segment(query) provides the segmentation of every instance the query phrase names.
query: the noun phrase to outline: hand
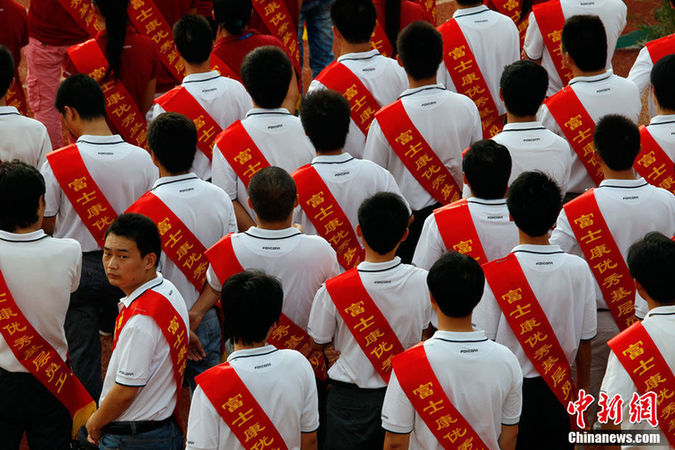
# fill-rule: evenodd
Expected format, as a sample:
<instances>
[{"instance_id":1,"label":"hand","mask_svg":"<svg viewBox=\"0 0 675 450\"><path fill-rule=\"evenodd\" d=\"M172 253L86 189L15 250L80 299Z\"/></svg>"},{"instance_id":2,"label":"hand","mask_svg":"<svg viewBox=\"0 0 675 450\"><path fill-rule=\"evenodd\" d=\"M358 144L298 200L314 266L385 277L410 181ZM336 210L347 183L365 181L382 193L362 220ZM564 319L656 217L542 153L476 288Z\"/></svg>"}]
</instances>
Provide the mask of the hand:
<instances>
[{"instance_id":1,"label":"hand","mask_svg":"<svg viewBox=\"0 0 675 450\"><path fill-rule=\"evenodd\" d=\"M101 429L95 426L95 418L96 414L94 413L87 422L85 426L88 434L87 439L90 443L97 446L99 442L102 435Z\"/></svg>"},{"instance_id":2,"label":"hand","mask_svg":"<svg viewBox=\"0 0 675 450\"><path fill-rule=\"evenodd\" d=\"M206 354L198 337L194 331L190 330L189 335L189 340L188 359L192 361L199 361L206 357Z\"/></svg>"},{"instance_id":3,"label":"hand","mask_svg":"<svg viewBox=\"0 0 675 450\"><path fill-rule=\"evenodd\" d=\"M335 350L334 346L335 345L331 344L327 346L326 346L323 351L326 358L328 362L327 364L327 368L330 368L339 358L341 354L341 352Z\"/></svg>"}]
</instances>

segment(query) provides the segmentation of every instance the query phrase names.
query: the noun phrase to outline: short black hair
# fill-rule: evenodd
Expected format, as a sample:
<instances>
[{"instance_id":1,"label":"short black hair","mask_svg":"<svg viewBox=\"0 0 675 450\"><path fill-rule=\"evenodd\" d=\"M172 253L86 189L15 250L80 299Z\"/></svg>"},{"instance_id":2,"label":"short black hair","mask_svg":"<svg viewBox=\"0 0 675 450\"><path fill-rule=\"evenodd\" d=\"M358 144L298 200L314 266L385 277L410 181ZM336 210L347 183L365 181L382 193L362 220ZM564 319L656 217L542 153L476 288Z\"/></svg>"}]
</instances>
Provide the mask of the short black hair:
<instances>
[{"instance_id":1,"label":"short black hair","mask_svg":"<svg viewBox=\"0 0 675 450\"><path fill-rule=\"evenodd\" d=\"M640 137L639 128L629 119L623 116L614 114L610 114L602 117L598 122L593 135L595 147L600 157L611 170L618 171L627 170L631 169L640 150Z\"/></svg>"},{"instance_id":2,"label":"short black hair","mask_svg":"<svg viewBox=\"0 0 675 450\"><path fill-rule=\"evenodd\" d=\"M184 60L191 64L201 64L208 60L213 46L213 35L211 27L209 23L203 16L197 15L186 15L177 21L173 27L174 40L177 48Z\"/></svg>"},{"instance_id":3,"label":"short black hair","mask_svg":"<svg viewBox=\"0 0 675 450\"><path fill-rule=\"evenodd\" d=\"M197 132L194 123L184 115L176 112L164 112L158 116L150 123L147 134L148 144L157 159L169 172L174 173L189 171L192 166L196 152L197 138Z\"/></svg>"},{"instance_id":4,"label":"short black hair","mask_svg":"<svg viewBox=\"0 0 675 450\"><path fill-rule=\"evenodd\" d=\"M65 112L65 106L75 109L83 120L90 120L102 118L106 116L105 105L105 97L103 92L97 81L85 74L76 74L65 79L60 85L57 91L55 102L56 109L63 115Z\"/></svg>"},{"instance_id":5,"label":"short black hair","mask_svg":"<svg viewBox=\"0 0 675 450\"><path fill-rule=\"evenodd\" d=\"M517 61L505 67L500 79L500 87L503 99L507 110L514 115L522 117L535 115L546 96L549 81L547 71L540 65L528 60Z\"/></svg>"},{"instance_id":6,"label":"short black hair","mask_svg":"<svg viewBox=\"0 0 675 450\"><path fill-rule=\"evenodd\" d=\"M15 64L11 53L7 47L3 45L0 45L0 98L4 97L9 89L14 78L14 74Z\"/></svg>"},{"instance_id":7,"label":"short black hair","mask_svg":"<svg viewBox=\"0 0 675 450\"><path fill-rule=\"evenodd\" d=\"M215 21L219 27L223 28L231 34L238 35L242 33L251 20L252 12L252 0L215 0L213 6L213 13Z\"/></svg>"},{"instance_id":8,"label":"short black hair","mask_svg":"<svg viewBox=\"0 0 675 450\"><path fill-rule=\"evenodd\" d=\"M562 207L562 196L560 188L546 173L538 172L524 172L514 180L508 191L507 198L507 205L510 213L517 227L526 234L533 237L545 236L555 223Z\"/></svg>"},{"instance_id":9,"label":"short black hair","mask_svg":"<svg viewBox=\"0 0 675 450\"><path fill-rule=\"evenodd\" d=\"M19 160L15 160L11 162L0 162L0 230L13 232L18 228L26 228L36 223L38 219L39 200L45 193L45 183L43 177L37 169Z\"/></svg>"},{"instance_id":10,"label":"short black hair","mask_svg":"<svg viewBox=\"0 0 675 450\"><path fill-rule=\"evenodd\" d=\"M318 152L342 149L345 144L350 122L350 106L347 100L338 92L327 89L320 89L307 94L302 104L300 115L301 121L306 134Z\"/></svg>"},{"instance_id":11,"label":"short black hair","mask_svg":"<svg viewBox=\"0 0 675 450\"><path fill-rule=\"evenodd\" d=\"M482 4L482 0L456 0L458 5L465 6L471 6L478 5Z\"/></svg>"},{"instance_id":12,"label":"short black hair","mask_svg":"<svg viewBox=\"0 0 675 450\"><path fill-rule=\"evenodd\" d=\"M505 196L512 167L512 159L508 148L492 140L481 140L473 143L464 156L462 163L463 171L474 195L479 198L486 199L501 199Z\"/></svg>"},{"instance_id":13,"label":"short black hair","mask_svg":"<svg viewBox=\"0 0 675 450\"><path fill-rule=\"evenodd\" d=\"M144 215L135 213L125 213L118 216L108 228L105 233L105 237L112 233L118 236L126 238L135 242L142 258L153 252L156 256L155 268L159 264L159 260L161 256L161 238L157 226L151 219Z\"/></svg>"},{"instance_id":14,"label":"short black hair","mask_svg":"<svg viewBox=\"0 0 675 450\"><path fill-rule=\"evenodd\" d=\"M284 51L275 46L261 46L250 52L244 59L241 65L241 76L243 83L257 106L270 109L277 108L281 106L288 92L290 82L292 78L293 69L290 60Z\"/></svg>"},{"instance_id":15,"label":"short black hair","mask_svg":"<svg viewBox=\"0 0 675 450\"><path fill-rule=\"evenodd\" d=\"M469 316L480 301L483 293L485 281L484 274L479 264L471 257L454 251L450 251L437 260L430 269L427 278L427 285L434 299L442 313L446 316L456 318L461 318Z\"/></svg>"},{"instance_id":16,"label":"short black hair","mask_svg":"<svg viewBox=\"0 0 675 450\"><path fill-rule=\"evenodd\" d=\"M264 341L271 326L279 320L281 314L283 302L283 291L281 283L275 278L260 271L247 270L231 276L223 284L221 293L223 316L223 327L226 336L230 337L235 343L240 342L245 345L250 345Z\"/></svg>"},{"instance_id":17,"label":"short black hair","mask_svg":"<svg viewBox=\"0 0 675 450\"><path fill-rule=\"evenodd\" d=\"M407 228L410 215L405 202L399 195L389 192L379 192L364 200L358 210L358 220L363 236L369 247L377 253L383 255L395 249L403 237Z\"/></svg>"},{"instance_id":18,"label":"short black hair","mask_svg":"<svg viewBox=\"0 0 675 450\"><path fill-rule=\"evenodd\" d=\"M412 79L417 80L425 79L435 76L442 60L443 56L443 42L441 34L430 24L426 22L418 21L410 24L398 35L397 46L400 60L406 72Z\"/></svg>"},{"instance_id":19,"label":"short black hair","mask_svg":"<svg viewBox=\"0 0 675 450\"><path fill-rule=\"evenodd\" d=\"M280 222L288 219L293 212L297 191L296 185L294 179L282 168L272 166L263 169L256 173L251 179L248 188L248 193L256 215L262 220L266 222Z\"/></svg>"},{"instance_id":20,"label":"short black hair","mask_svg":"<svg viewBox=\"0 0 675 450\"><path fill-rule=\"evenodd\" d=\"M331 6L330 12L332 23L346 41L351 44L356 44L369 42L375 26L377 17L377 12L372 0L335 0Z\"/></svg>"},{"instance_id":21,"label":"short black hair","mask_svg":"<svg viewBox=\"0 0 675 450\"><path fill-rule=\"evenodd\" d=\"M561 37L562 51L567 52L580 70L586 72L598 71L606 68L607 50L607 38L604 25L597 15L576 15L567 19L563 28Z\"/></svg>"},{"instance_id":22,"label":"short black hair","mask_svg":"<svg viewBox=\"0 0 675 450\"><path fill-rule=\"evenodd\" d=\"M675 242L659 232L650 232L631 246L628 251L627 262L631 276L639 282L653 300L661 304L675 304L675 290L672 285L672 281L675 277Z\"/></svg>"},{"instance_id":23,"label":"short black hair","mask_svg":"<svg viewBox=\"0 0 675 450\"><path fill-rule=\"evenodd\" d=\"M675 83L672 82L675 78L675 54L671 54L663 57L655 63L651 71L650 78L658 104L664 109L675 110Z\"/></svg>"}]
</instances>

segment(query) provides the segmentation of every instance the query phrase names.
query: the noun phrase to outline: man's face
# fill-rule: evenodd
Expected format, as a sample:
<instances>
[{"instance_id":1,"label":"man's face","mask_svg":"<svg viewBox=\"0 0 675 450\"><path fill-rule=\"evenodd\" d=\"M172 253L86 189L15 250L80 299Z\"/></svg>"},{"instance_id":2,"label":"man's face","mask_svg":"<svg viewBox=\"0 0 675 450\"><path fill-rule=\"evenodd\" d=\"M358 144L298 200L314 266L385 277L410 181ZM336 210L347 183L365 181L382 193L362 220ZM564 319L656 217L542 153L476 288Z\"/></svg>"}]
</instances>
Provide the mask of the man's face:
<instances>
[{"instance_id":1,"label":"man's face","mask_svg":"<svg viewBox=\"0 0 675 450\"><path fill-rule=\"evenodd\" d=\"M142 257L135 241L128 238L109 233L106 238L104 246L103 263L106 275L111 285L118 287L128 295L145 282L149 271L154 271L155 259L155 255L150 253Z\"/></svg>"}]
</instances>

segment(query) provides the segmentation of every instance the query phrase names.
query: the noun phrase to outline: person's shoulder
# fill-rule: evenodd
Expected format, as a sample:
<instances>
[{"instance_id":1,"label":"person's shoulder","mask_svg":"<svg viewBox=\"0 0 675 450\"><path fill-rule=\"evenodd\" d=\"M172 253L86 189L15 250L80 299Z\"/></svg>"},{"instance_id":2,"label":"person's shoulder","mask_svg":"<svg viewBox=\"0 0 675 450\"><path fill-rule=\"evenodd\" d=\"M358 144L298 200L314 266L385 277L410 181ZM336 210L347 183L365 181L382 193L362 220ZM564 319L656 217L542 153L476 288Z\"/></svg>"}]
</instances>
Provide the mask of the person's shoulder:
<instances>
[{"instance_id":1,"label":"person's shoulder","mask_svg":"<svg viewBox=\"0 0 675 450\"><path fill-rule=\"evenodd\" d=\"M478 110L473 100L469 97L463 94L455 92L450 91L446 89L444 90L438 90L438 95L446 104L446 106L450 106L453 110L454 109L461 106L461 107L473 110ZM443 120L447 120L445 117Z\"/></svg>"},{"instance_id":2,"label":"person's shoulder","mask_svg":"<svg viewBox=\"0 0 675 450\"><path fill-rule=\"evenodd\" d=\"M401 263L400 268L404 273L408 275L410 282L415 283L420 283L424 285L426 290L426 279L428 274L427 270L420 268L412 264Z\"/></svg>"},{"instance_id":3,"label":"person's shoulder","mask_svg":"<svg viewBox=\"0 0 675 450\"><path fill-rule=\"evenodd\" d=\"M3 19L7 20L7 24L11 23L10 21L18 20L23 21L27 20L28 15L26 9L18 3L14 1L10 0L8 1L4 1L0 3L4 10L3 15Z\"/></svg>"},{"instance_id":4,"label":"person's shoulder","mask_svg":"<svg viewBox=\"0 0 675 450\"><path fill-rule=\"evenodd\" d=\"M485 345L491 347L491 351L489 355L491 362L496 364L500 363L505 365L512 369L512 370L520 372L520 365L516 356L509 348L504 345L488 339L485 343Z\"/></svg>"},{"instance_id":5,"label":"person's shoulder","mask_svg":"<svg viewBox=\"0 0 675 450\"><path fill-rule=\"evenodd\" d=\"M145 35L139 33L135 33L128 36L126 44L131 46L135 57L138 59L143 59L147 58L147 55L151 53L155 53L155 49L156 45L152 39Z\"/></svg>"},{"instance_id":6,"label":"person's shoulder","mask_svg":"<svg viewBox=\"0 0 675 450\"><path fill-rule=\"evenodd\" d=\"M269 45L276 46L283 49L283 44L277 37L267 34L255 34L250 37L252 43L254 47Z\"/></svg>"},{"instance_id":7,"label":"person's shoulder","mask_svg":"<svg viewBox=\"0 0 675 450\"><path fill-rule=\"evenodd\" d=\"M401 16L406 18L412 21L424 21L426 17L425 11L421 4L412 1L406 0L401 1Z\"/></svg>"},{"instance_id":8,"label":"person's shoulder","mask_svg":"<svg viewBox=\"0 0 675 450\"><path fill-rule=\"evenodd\" d=\"M329 255L334 253L332 247L323 237L316 235L310 235L302 233L297 235L297 239L299 239L300 243L301 249L311 255L320 256L324 256Z\"/></svg>"},{"instance_id":9,"label":"person's shoulder","mask_svg":"<svg viewBox=\"0 0 675 450\"><path fill-rule=\"evenodd\" d=\"M619 89L627 91L638 91L638 89L634 82L627 78L618 75L613 73L610 79L613 84Z\"/></svg>"},{"instance_id":10,"label":"person's shoulder","mask_svg":"<svg viewBox=\"0 0 675 450\"><path fill-rule=\"evenodd\" d=\"M49 245L54 253L62 256L66 255L70 257L78 258L81 253L81 246L79 242L73 239L69 238L56 238L50 236L46 238L45 243ZM46 257L48 255L43 255Z\"/></svg>"}]
</instances>

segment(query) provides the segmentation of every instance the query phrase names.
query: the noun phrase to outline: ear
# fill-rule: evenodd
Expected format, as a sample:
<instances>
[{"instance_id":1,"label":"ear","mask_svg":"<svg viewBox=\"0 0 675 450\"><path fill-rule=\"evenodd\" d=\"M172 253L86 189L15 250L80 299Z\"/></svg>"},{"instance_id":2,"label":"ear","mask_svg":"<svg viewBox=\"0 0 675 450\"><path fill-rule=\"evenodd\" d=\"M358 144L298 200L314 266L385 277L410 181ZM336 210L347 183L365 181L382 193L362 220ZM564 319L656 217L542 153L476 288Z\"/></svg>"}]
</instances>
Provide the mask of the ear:
<instances>
[{"instance_id":1,"label":"ear","mask_svg":"<svg viewBox=\"0 0 675 450\"><path fill-rule=\"evenodd\" d=\"M404 234L400 240L400 242L402 242L406 240L409 235L409 229L407 226Z\"/></svg>"},{"instance_id":2,"label":"ear","mask_svg":"<svg viewBox=\"0 0 675 450\"><path fill-rule=\"evenodd\" d=\"M362 230L361 226L357 224L356 227L356 229L357 237L362 238L363 236Z\"/></svg>"},{"instance_id":3,"label":"ear","mask_svg":"<svg viewBox=\"0 0 675 450\"><path fill-rule=\"evenodd\" d=\"M561 50L561 54L563 61L564 65L570 69L571 70L575 65L574 61L570 55L567 51Z\"/></svg>"},{"instance_id":4,"label":"ear","mask_svg":"<svg viewBox=\"0 0 675 450\"><path fill-rule=\"evenodd\" d=\"M633 278L634 283L637 291L643 299L647 299L649 296L645 289L637 279Z\"/></svg>"},{"instance_id":5,"label":"ear","mask_svg":"<svg viewBox=\"0 0 675 450\"><path fill-rule=\"evenodd\" d=\"M156 266L157 260L157 255L153 252L149 253L143 257L144 267L145 270L154 270Z\"/></svg>"},{"instance_id":6,"label":"ear","mask_svg":"<svg viewBox=\"0 0 675 450\"><path fill-rule=\"evenodd\" d=\"M299 196L297 193L294 201L293 209L295 209L299 204Z\"/></svg>"},{"instance_id":7,"label":"ear","mask_svg":"<svg viewBox=\"0 0 675 450\"><path fill-rule=\"evenodd\" d=\"M250 209L253 210L254 210L250 197L247 199L247 203Z\"/></svg>"},{"instance_id":8,"label":"ear","mask_svg":"<svg viewBox=\"0 0 675 450\"><path fill-rule=\"evenodd\" d=\"M502 102L504 101L503 94L502 95L502 90L500 87L499 92L499 97Z\"/></svg>"}]
</instances>

